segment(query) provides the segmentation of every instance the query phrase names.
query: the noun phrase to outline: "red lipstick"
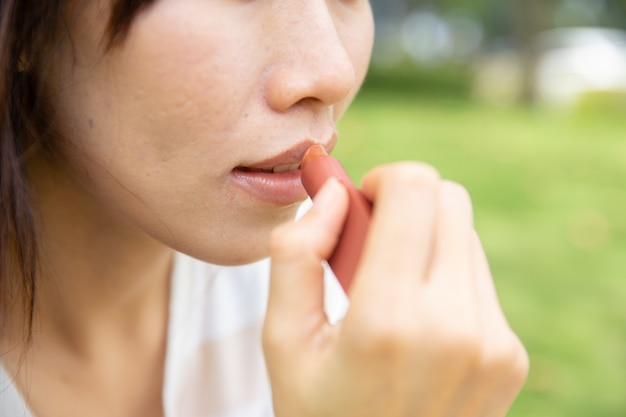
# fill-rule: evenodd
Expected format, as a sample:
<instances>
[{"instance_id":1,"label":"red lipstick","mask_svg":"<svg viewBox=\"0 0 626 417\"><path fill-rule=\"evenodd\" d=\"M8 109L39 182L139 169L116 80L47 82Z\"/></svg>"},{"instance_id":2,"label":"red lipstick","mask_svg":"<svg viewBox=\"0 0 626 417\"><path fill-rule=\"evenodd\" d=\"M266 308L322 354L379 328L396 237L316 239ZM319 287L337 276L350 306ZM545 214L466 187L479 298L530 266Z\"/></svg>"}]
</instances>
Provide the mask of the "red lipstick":
<instances>
[{"instance_id":1,"label":"red lipstick","mask_svg":"<svg viewBox=\"0 0 626 417\"><path fill-rule=\"evenodd\" d=\"M348 214L335 249L328 261L330 266L344 290L348 292L361 256L362 249L364 244L371 215L371 204L351 181L345 170L339 161L327 153L323 146L317 144L310 147L304 155L301 166L301 181L308 194L313 198L329 177L334 177L340 181L348 191L349 201Z\"/></svg>"}]
</instances>

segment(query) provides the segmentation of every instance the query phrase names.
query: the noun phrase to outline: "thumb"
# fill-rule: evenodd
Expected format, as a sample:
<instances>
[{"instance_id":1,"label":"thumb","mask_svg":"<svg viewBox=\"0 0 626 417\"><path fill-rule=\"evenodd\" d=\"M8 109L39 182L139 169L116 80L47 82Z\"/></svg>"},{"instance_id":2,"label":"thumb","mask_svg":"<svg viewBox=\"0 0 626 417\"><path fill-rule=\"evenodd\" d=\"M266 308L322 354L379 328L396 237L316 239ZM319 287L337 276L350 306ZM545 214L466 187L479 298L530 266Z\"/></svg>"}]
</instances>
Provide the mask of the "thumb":
<instances>
[{"instance_id":1,"label":"thumb","mask_svg":"<svg viewBox=\"0 0 626 417\"><path fill-rule=\"evenodd\" d=\"M348 199L346 189L334 178L330 178L313 199L313 206L300 220L282 225L273 231L270 242L271 270L270 291L264 331L264 341L266 348L276 348L280 351L294 345L301 346L309 340L326 322L323 299L324 295L322 261L328 258L336 245L348 209Z\"/></svg>"}]
</instances>

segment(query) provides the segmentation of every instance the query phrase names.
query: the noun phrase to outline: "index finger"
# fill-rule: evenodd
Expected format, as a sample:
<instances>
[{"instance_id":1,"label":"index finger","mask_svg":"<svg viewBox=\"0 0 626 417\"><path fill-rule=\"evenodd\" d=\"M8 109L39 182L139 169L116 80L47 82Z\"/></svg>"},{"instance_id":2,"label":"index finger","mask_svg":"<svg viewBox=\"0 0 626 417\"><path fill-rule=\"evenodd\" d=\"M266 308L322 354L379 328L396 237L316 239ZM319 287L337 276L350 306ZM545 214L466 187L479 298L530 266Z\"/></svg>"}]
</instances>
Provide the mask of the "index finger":
<instances>
[{"instance_id":1,"label":"index finger","mask_svg":"<svg viewBox=\"0 0 626 417\"><path fill-rule=\"evenodd\" d=\"M376 168L365 177L362 186L362 191L374 204L369 232L365 244L362 259L356 273L357 277L353 285L352 298L359 292L367 293L366 297L371 300L371 291L378 297L391 289L392 292L404 291L412 295L425 278L432 253L435 233L436 209L440 179L439 175L431 166L415 163L397 163Z\"/></svg>"}]
</instances>

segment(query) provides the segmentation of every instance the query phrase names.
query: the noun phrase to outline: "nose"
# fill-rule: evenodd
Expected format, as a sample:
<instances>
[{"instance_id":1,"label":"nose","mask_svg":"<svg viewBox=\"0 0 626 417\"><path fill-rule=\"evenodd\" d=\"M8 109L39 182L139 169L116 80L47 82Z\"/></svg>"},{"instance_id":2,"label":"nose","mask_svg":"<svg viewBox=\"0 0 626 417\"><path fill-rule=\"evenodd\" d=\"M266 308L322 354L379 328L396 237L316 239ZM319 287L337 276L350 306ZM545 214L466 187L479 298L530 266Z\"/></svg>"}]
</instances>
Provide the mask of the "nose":
<instances>
[{"instance_id":1,"label":"nose","mask_svg":"<svg viewBox=\"0 0 626 417\"><path fill-rule=\"evenodd\" d=\"M296 105L306 103L321 107L329 107L347 97L356 85L356 77L355 68L334 18L333 13L328 7L325 0L308 0L303 2L284 1L280 12L272 14L272 23L277 30L272 30L271 42L272 58L267 67L264 80L264 96L269 107L278 112L284 112Z\"/></svg>"}]
</instances>

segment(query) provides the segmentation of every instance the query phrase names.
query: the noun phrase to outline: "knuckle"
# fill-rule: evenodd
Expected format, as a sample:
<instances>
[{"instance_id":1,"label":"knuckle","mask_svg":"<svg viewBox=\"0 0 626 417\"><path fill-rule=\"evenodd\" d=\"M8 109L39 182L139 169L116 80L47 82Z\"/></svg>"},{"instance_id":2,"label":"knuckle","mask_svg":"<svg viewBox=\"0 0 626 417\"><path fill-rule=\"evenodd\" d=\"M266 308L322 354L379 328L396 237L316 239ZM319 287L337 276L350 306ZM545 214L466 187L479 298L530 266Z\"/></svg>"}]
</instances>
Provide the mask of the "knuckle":
<instances>
[{"instance_id":1,"label":"knuckle","mask_svg":"<svg viewBox=\"0 0 626 417\"><path fill-rule=\"evenodd\" d=\"M446 180L442 181L441 190L442 194L446 195L450 200L460 202L471 205L471 198L469 193L465 187L458 183L453 181Z\"/></svg>"},{"instance_id":2,"label":"knuckle","mask_svg":"<svg viewBox=\"0 0 626 417\"><path fill-rule=\"evenodd\" d=\"M458 326L448 326L439 330L438 338L441 344L443 349L455 351L459 351L468 352L468 354L473 354L480 350L480 341L477 333L472 326L456 325Z\"/></svg>"},{"instance_id":3,"label":"knuckle","mask_svg":"<svg viewBox=\"0 0 626 417\"><path fill-rule=\"evenodd\" d=\"M389 180L396 184L408 185L413 187L418 186L428 186L435 187L441 180L440 175L436 169L429 165L415 162L402 162L394 165L392 170L390 171Z\"/></svg>"},{"instance_id":4,"label":"knuckle","mask_svg":"<svg viewBox=\"0 0 626 417\"><path fill-rule=\"evenodd\" d=\"M397 322L374 319L375 320L364 321L360 328L357 336L353 342L355 349L361 356L392 359L408 355L417 347L416 333L401 322Z\"/></svg>"},{"instance_id":5,"label":"knuckle","mask_svg":"<svg viewBox=\"0 0 626 417\"><path fill-rule=\"evenodd\" d=\"M473 374L484 365L484 354L485 350L480 340L479 334L469 327L453 327L451 326L446 329L440 329L436 337L440 357L446 359Z\"/></svg>"},{"instance_id":6,"label":"knuckle","mask_svg":"<svg viewBox=\"0 0 626 417\"><path fill-rule=\"evenodd\" d=\"M337 236L334 232L325 227L320 227L319 213L312 210L306 214L303 218L295 222L284 223L278 226L270 232L268 245L270 257L275 260L286 262L316 259L320 256L325 256L324 253L336 244Z\"/></svg>"},{"instance_id":7,"label":"knuckle","mask_svg":"<svg viewBox=\"0 0 626 417\"><path fill-rule=\"evenodd\" d=\"M515 361L515 356L510 352L498 352L485 357L483 367L485 368L485 372L490 375L505 375L511 371L514 365Z\"/></svg>"},{"instance_id":8,"label":"knuckle","mask_svg":"<svg viewBox=\"0 0 626 417\"><path fill-rule=\"evenodd\" d=\"M471 221L473 217L473 211L471 198L469 192L461 185L455 182L449 181L443 181L440 190L440 195L439 200L443 211L455 216L460 216Z\"/></svg>"},{"instance_id":9,"label":"knuckle","mask_svg":"<svg viewBox=\"0 0 626 417\"><path fill-rule=\"evenodd\" d=\"M512 382L518 386L522 386L526 380L528 376L530 368L530 359L528 354L522 343L518 341L516 345L513 362L512 377Z\"/></svg>"},{"instance_id":10,"label":"knuckle","mask_svg":"<svg viewBox=\"0 0 626 417\"><path fill-rule=\"evenodd\" d=\"M271 231L269 239L270 247L271 248L281 249L284 244L285 240L289 237L290 231L290 225L286 224L283 224L278 226Z\"/></svg>"},{"instance_id":11,"label":"knuckle","mask_svg":"<svg viewBox=\"0 0 626 417\"><path fill-rule=\"evenodd\" d=\"M289 223L278 226L270 233L269 242L269 250L272 257L291 258L299 255L306 243L305 235L295 230L293 223Z\"/></svg>"},{"instance_id":12,"label":"knuckle","mask_svg":"<svg viewBox=\"0 0 626 417\"><path fill-rule=\"evenodd\" d=\"M460 184L452 181L443 181L440 190L440 196L441 202L448 210L462 210L472 212L472 204L471 197L467 189Z\"/></svg>"},{"instance_id":13,"label":"knuckle","mask_svg":"<svg viewBox=\"0 0 626 417\"><path fill-rule=\"evenodd\" d=\"M527 379L529 371L529 363L526 356L526 359L522 359L518 361L511 372L509 380L511 385L520 388L523 386Z\"/></svg>"},{"instance_id":14,"label":"knuckle","mask_svg":"<svg viewBox=\"0 0 626 417\"><path fill-rule=\"evenodd\" d=\"M270 240L277 240L278 242L296 237L299 235L300 222L303 220L301 219L297 221L288 221L280 224L274 227L271 231L270 236Z\"/></svg>"},{"instance_id":15,"label":"knuckle","mask_svg":"<svg viewBox=\"0 0 626 417\"><path fill-rule=\"evenodd\" d=\"M511 383L517 386L521 386L526 379L529 369L529 360L527 352L517 337L511 331L511 337L509 337L507 342L503 343L502 348L497 351L489 358L488 365L492 373L507 376Z\"/></svg>"},{"instance_id":16,"label":"knuckle","mask_svg":"<svg viewBox=\"0 0 626 417\"><path fill-rule=\"evenodd\" d=\"M273 328L267 324L263 326L262 335L262 344L264 351L269 352L275 351L280 344L279 339L277 332L273 331Z\"/></svg>"},{"instance_id":17,"label":"knuckle","mask_svg":"<svg viewBox=\"0 0 626 417\"><path fill-rule=\"evenodd\" d=\"M454 354L458 355L461 357L466 369L473 373L484 366L485 351L479 342L477 338L472 338L467 336L457 340L457 344L454 346L449 346L447 350L449 355Z\"/></svg>"},{"instance_id":18,"label":"knuckle","mask_svg":"<svg viewBox=\"0 0 626 417\"><path fill-rule=\"evenodd\" d=\"M421 186L436 186L441 181L441 177L436 169L429 165L415 162L416 163L408 163L400 164L397 174L400 176L399 181L403 180L410 183Z\"/></svg>"},{"instance_id":19,"label":"knuckle","mask_svg":"<svg viewBox=\"0 0 626 417\"><path fill-rule=\"evenodd\" d=\"M280 330L280 326L275 325L275 323L270 323L266 322L262 330L261 337L261 341L264 353L267 355L280 355L285 347L285 340L284 333Z\"/></svg>"}]
</instances>

